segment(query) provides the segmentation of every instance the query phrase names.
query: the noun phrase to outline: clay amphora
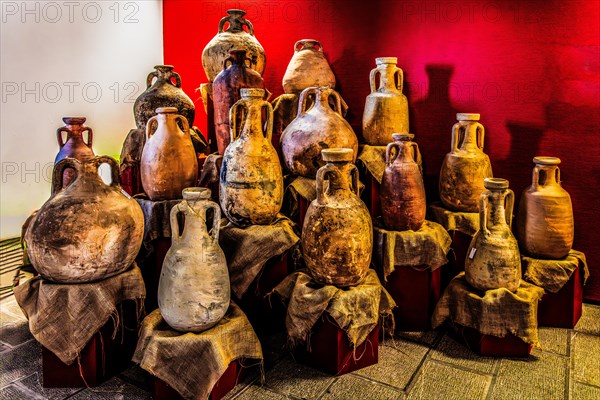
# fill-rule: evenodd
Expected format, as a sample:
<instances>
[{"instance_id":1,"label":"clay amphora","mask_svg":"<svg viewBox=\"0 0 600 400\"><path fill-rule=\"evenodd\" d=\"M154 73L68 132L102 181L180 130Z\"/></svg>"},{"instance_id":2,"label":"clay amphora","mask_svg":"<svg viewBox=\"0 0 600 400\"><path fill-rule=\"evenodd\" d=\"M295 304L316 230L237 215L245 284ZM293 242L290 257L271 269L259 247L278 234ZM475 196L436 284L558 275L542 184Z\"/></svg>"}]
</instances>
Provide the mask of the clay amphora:
<instances>
[{"instance_id":1,"label":"clay amphora","mask_svg":"<svg viewBox=\"0 0 600 400\"><path fill-rule=\"evenodd\" d=\"M301 93L296 118L287 126L282 135L281 140L282 152L286 168L294 175L299 175L314 179L319 168L325 164L321 157L321 150L328 148L349 148L353 150L352 163L356 160L358 148L358 140L350 125L342 116L342 101L340 95L334 90L328 87L315 87L306 89ZM306 105L310 95L314 97L314 103L310 108Z\"/></svg>"},{"instance_id":2,"label":"clay amphora","mask_svg":"<svg viewBox=\"0 0 600 400\"><path fill-rule=\"evenodd\" d=\"M177 109L172 107L156 108L156 115L148 120L146 131L146 142L143 149L140 164L142 186L145 192L151 200L158 200L177 199L184 188L194 186L197 180L198 171L196 154L192 144L188 122L183 116L177 114ZM178 121L183 125L183 131L179 128ZM156 130L153 129L156 123Z\"/></svg>"},{"instance_id":3,"label":"clay amphora","mask_svg":"<svg viewBox=\"0 0 600 400\"><path fill-rule=\"evenodd\" d=\"M533 257L548 259L560 259L566 257L572 246L574 235L574 225L572 205L569 194L561 186L559 165L561 161L555 157L536 157L532 160L535 164L533 171L532 185L523 192L519 207L516 228L517 236L523 252Z\"/></svg>"},{"instance_id":4,"label":"clay amphora","mask_svg":"<svg viewBox=\"0 0 600 400\"><path fill-rule=\"evenodd\" d=\"M465 274L467 282L476 289L487 290L506 288L514 293L520 285L521 271L521 262L518 244L511 231L512 214L514 203L514 192L508 188L508 181L500 178L485 178L484 183L486 191L480 195L480 228L473 238L470 245L465 263Z\"/></svg>"},{"instance_id":5,"label":"clay amphora","mask_svg":"<svg viewBox=\"0 0 600 400\"><path fill-rule=\"evenodd\" d=\"M227 11L228 16L224 17L220 20L217 35L207 44L202 53L202 64L209 81L213 82L216 77L223 68L223 63L229 56L229 52L233 49L246 50L248 56L250 60L250 68L262 75L264 70L266 61L264 49L255 37L252 23L248 20L244 18L246 12L238 9L231 9ZM225 30L225 24L229 24L227 28ZM247 31L243 30L246 25Z\"/></svg>"},{"instance_id":6,"label":"clay amphora","mask_svg":"<svg viewBox=\"0 0 600 400\"><path fill-rule=\"evenodd\" d=\"M417 143L411 141L415 135L406 133L402 134L394 133L392 137L394 142L388 144L386 152L386 167L383 174L380 196L381 209L384 225L388 228L396 231L411 230L418 231L425 219L426 209L426 198L422 174L419 166L421 157Z\"/></svg>"},{"instance_id":7,"label":"clay amphora","mask_svg":"<svg viewBox=\"0 0 600 400\"><path fill-rule=\"evenodd\" d=\"M322 46L319 41L311 39L304 39L295 43L294 48L294 53L288 65L282 81L284 92L290 94L299 94L305 89L312 87L328 86L335 89L336 79L324 55Z\"/></svg>"},{"instance_id":8,"label":"clay amphora","mask_svg":"<svg viewBox=\"0 0 600 400\"><path fill-rule=\"evenodd\" d=\"M158 289L158 303L161 314L165 320L173 329L184 332L199 332L210 328L217 324L227 312L230 301L230 289L229 276L225 256L218 243L220 224L220 207L210 200L211 194L210 189L193 187L182 190L183 200L171 209L170 215L172 244L164 259ZM185 225L181 236L177 217L181 212L185 217ZM212 229L207 229L207 220L208 210L212 210Z\"/></svg>"},{"instance_id":9,"label":"clay amphora","mask_svg":"<svg viewBox=\"0 0 600 400\"><path fill-rule=\"evenodd\" d=\"M484 127L479 122L480 114L457 113L458 122L452 127L452 139L451 152L446 154L440 173L439 189L441 202L449 209L464 212L477 212L480 194L484 191L483 179L493 176L489 157L483 152L484 142Z\"/></svg>"},{"instance_id":10,"label":"clay amphora","mask_svg":"<svg viewBox=\"0 0 600 400\"><path fill-rule=\"evenodd\" d=\"M271 139L273 124L273 110L271 104L264 100L265 90L245 88L240 90L241 98L231 109L230 119L231 129L231 142L225 151L223 158L220 175L220 204L227 218L235 224L240 226L253 225L266 225L271 223L276 217L281 208L283 197L283 176L277 153L271 143ZM236 119L241 111L242 117L241 127L237 124ZM266 122L263 126L262 117L263 108L266 109Z\"/></svg>"},{"instance_id":11,"label":"clay amphora","mask_svg":"<svg viewBox=\"0 0 600 400\"><path fill-rule=\"evenodd\" d=\"M64 117L63 121L66 125L57 129L57 138L60 149L54 161L55 166L60 161L68 157L74 158L80 161L86 161L95 157L92 147L93 137L93 132L91 128L84 125L86 117ZM62 187L67 187L74 178L75 171L71 168L66 168L62 180ZM87 144L83 138L83 132L87 132ZM63 137L63 132L66 132L66 141Z\"/></svg>"},{"instance_id":12,"label":"clay amphora","mask_svg":"<svg viewBox=\"0 0 600 400\"><path fill-rule=\"evenodd\" d=\"M218 150L218 153L222 155L230 141L230 135L229 116L231 107L240 99L240 88L257 88L264 89L264 83L262 77L257 72L246 66L247 59L245 50L232 50L229 57L224 62L223 69L216 77L212 85L213 95L215 132Z\"/></svg>"},{"instance_id":13,"label":"clay amphora","mask_svg":"<svg viewBox=\"0 0 600 400\"><path fill-rule=\"evenodd\" d=\"M322 155L327 164L319 169L316 178L316 187L317 197L308 207L302 231L302 253L309 272L316 282L341 287L353 286L361 283L369 269L371 258L373 237L371 217L367 208L358 195L358 170L352 162L354 155L353 149L331 148L322 150Z\"/></svg>"},{"instance_id":14,"label":"clay amphora","mask_svg":"<svg viewBox=\"0 0 600 400\"><path fill-rule=\"evenodd\" d=\"M59 283L81 283L101 280L118 274L128 269L132 264L139 251L142 242L144 226L144 216L138 203L122 192L119 182L118 164L113 158L106 156L92 158L82 163L73 158L63 159L56 165L53 174L53 194L33 218L25 235L28 256L35 268L43 278ZM64 168L73 168L76 172L75 178L67 188L61 189ZM111 183L106 185L99 175L98 168L102 164L109 164L111 171Z\"/></svg>"},{"instance_id":15,"label":"clay amphora","mask_svg":"<svg viewBox=\"0 0 600 400\"><path fill-rule=\"evenodd\" d=\"M366 99L362 125L363 129L363 138L367 144L375 146L383 146L388 144L391 133L409 133L408 103L406 97L402 94L403 86L403 71L396 66L397 57L382 57L376 59L377 68L373 69L370 74L370 82L371 92ZM377 75L379 75L379 86L377 86Z\"/></svg>"}]
</instances>

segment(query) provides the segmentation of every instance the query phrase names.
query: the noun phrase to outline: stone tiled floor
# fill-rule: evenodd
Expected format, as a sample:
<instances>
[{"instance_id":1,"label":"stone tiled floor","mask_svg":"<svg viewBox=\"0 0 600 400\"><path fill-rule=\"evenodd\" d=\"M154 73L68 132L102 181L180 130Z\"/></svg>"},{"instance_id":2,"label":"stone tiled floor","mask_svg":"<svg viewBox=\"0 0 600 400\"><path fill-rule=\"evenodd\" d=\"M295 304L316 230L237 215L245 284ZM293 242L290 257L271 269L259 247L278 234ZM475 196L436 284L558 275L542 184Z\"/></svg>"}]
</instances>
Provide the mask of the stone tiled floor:
<instances>
[{"instance_id":1,"label":"stone tiled floor","mask_svg":"<svg viewBox=\"0 0 600 400\"><path fill-rule=\"evenodd\" d=\"M275 337L265 344L266 364L266 379L262 385L256 373L242 382L229 394L228 399L246 400L310 399L522 399L600 399L600 306L584 305L584 315L574 330L542 328L540 332L541 349L535 349L528 359L496 359L479 357L441 332L427 332L401 333L381 344L379 364L339 377L333 377L296 363L283 347L285 342L281 336ZM0 301L0 399L150 399L145 374L138 367L133 367L96 388L82 389L44 389L41 385L41 353L39 344L31 337L26 320L12 296Z\"/></svg>"}]
</instances>

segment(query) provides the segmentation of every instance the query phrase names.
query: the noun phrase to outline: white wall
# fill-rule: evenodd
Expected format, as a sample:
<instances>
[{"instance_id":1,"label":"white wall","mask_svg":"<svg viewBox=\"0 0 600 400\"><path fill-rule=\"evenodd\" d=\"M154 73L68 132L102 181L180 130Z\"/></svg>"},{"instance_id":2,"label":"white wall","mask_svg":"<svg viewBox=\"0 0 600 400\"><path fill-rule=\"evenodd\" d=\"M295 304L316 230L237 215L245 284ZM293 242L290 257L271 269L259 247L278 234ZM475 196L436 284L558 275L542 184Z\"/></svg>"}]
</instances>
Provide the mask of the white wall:
<instances>
[{"instance_id":1,"label":"white wall","mask_svg":"<svg viewBox=\"0 0 600 400\"><path fill-rule=\"evenodd\" d=\"M163 62L162 21L162 2L157 0L125 1L0 1L2 13L0 59L1 102L0 123L1 180L0 201L0 238L19 236L21 224L32 211L40 207L50 195L50 175L54 158L58 151L55 130L62 125L62 116L87 116L86 124L94 129L94 149L97 155L118 156L124 139L130 128L135 126L132 111L133 101L145 88L145 80L152 67Z\"/></svg>"}]
</instances>

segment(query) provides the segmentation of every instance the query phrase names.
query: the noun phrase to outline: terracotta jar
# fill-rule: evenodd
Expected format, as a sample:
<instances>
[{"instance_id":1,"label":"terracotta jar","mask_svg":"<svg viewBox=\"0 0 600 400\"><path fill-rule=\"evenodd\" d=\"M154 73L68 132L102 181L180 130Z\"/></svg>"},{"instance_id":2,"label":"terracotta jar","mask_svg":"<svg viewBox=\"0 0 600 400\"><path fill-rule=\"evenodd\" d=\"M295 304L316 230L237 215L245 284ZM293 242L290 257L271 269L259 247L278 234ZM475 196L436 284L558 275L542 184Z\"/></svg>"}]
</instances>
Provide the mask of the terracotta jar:
<instances>
[{"instance_id":1,"label":"terracotta jar","mask_svg":"<svg viewBox=\"0 0 600 400\"><path fill-rule=\"evenodd\" d=\"M403 87L403 71L396 66L397 57L382 57L376 59L377 68L373 69L370 74L370 82L371 92L366 99L362 125L363 129L363 138L367 144L375 146L383 146L388 144L391 133L409 133L408 101L402 93ZM377 76L379 76L379 86L377 86Z\"/></svg>"},{"instance_id":2,"label":"terracotta jar","mask_svg":"<svg viewBox=\"0 0 600 400\"><path fill-rule=\"evenodd\" d=\"M536 157L532 160L535 164L533 171L532 185L523 192L520 203L517 220L516 231L522 251L528 255L539 258L548 259L560 259L566 257L571 249L574 237L574 225L572 204L569 194L561 186L559 165L561 161L555 157Z\"/></svg>"},{"instance_id":3,"label":"terracotta jar","mask_svg":"<svg viewBox=\"0 0 600 400\"><path fill-rule=\"evenodd\" d=\"M288 65L282 81L284 92L290 94L294 93L299 95L305 88L314 87L328 86L335 89L336 79L324 55L322 46L319 41L311 39L303 39L295 43L294 48L294 53Z\"/></svg>"},{"instance_id":4,"label":"terracotta jar","mask_svg":"<svg viewBox=\"0 0 600 400\"><path fill-rule=\"evenodd\" d=\"M451 152L446 154L440 173L439 189L441 202L449 209L464 212L478 212L479 197L484 190L483 180L493 176L489 157L483 152L484 142L484 127L479 122L480 114L457 113L458 122L452 127L452 137Z\"/></svg>"},{"instance_id":5,"label":"terracotta jar","mask_svg":"<svg viewBox=\"0 0 600 400\"><path fill-rule=\"evenodd\" d=\"M216 77L212 85L214 110L214 122L218 153L222 155L230 141L231 136L230 131L229 119L230 109L240 98L240 88L257 88L264 89L264 83L262 77L257 72L246 66L247 59L245 50L231 50L230 57L225 60L222 71Z\"/></svg>"},{"instance_id":6,"label":"terracotta jar","mask_svg":"<svg viewBox=\"0 0 600 400\"><path fill-rule=\"evenodd\" d=\"M518 244L511 231L512 214L514 203L514 192L508 188L509 184L507 180L498 178L485 178L484 183L486 191L480 195L480 228L473 238L470 245L465 263L465 274L467 282L476 289L483 290L489 290L501 288L506 288L514 293L520 285L521 271L521 262Z\"/></svg>"},{"instance_id":7,"label":"terracotta jar","mask_svg":"<svg viewBox=\"0 0 600 400\"><path fill-rule=\"evenodd\" d=\"M230 303L230 284L225 255L219 245L220 211L218 204L211 202L211 189L193 187L182 190L183 201L172 208L170 214L172 243L164 259L158 287L158 303L161 314L165 320L173 329L184 332L201 332L214 326L225 316ZM185 217L185 225L181 236L177 217L181 212ZM208 210L212 210L212 229L207 228Z\"/></svg>"},{"instance_id":8,"label":"terracotta jar","mask_svg":"<svg viewBox=\"0 0 600 400\"><path fill-rule=\"evenodd\" d=\"M273 124L273 110L271 104L264 100L265 91L261 89L242 88L241 93L241 100L234 104L231 110L230 122L231 126L231 142L225 151L222 163L220 177L220 204L227 218L235 224L240 226L253 225L266 225L271 223L276 217L281 208L283 197L283 176L277 153L271 143L271 139ZM266 122L263 126L262 117L263 109L266 109ZM236 119L241 111L242 117L240 127L237 123Z\"/></svg>"},{"instance_id":9,"label":"terracotta jar","mask_svg":"<svg viewBox=\"0 0 600 400\"><path fill-rule=\"evenodd\" d=\"M386 165L381 184L380 198L383 221L386 227L396 231L411 230L415 231L419 230L425 219L426 209L426 198L422 174L419 165L421 157L417 143L410 141L414 138L413 134L396 134L392 135L394 142L388 144L386 152Z\"/></svg>"},{"instance_id":10,"label":"terracotta jar","mask_svg":"<svg viewBox=\"0 0 600 400\"><path fill-rule=\"evenodd\" d=\"M231 9L227 11L228 16L224 17L220 20L217 34L205 47L202 54L202 64L209 81L213 82L216 77L222 70L224 61L229 57L230 50L234 49L247 50L247 55L250 59L250 68L262 75L264 70L266 61L264 49L255 37L252 23L248 20L244 18L246 12L238 9ZM229 24L227 28L225 30L225 24ZM246 25L247 31L243 30Z\"/></svg>"},{"instance_id":11,"label":"terracotta jar","mask_svg":"<svg viewBox=\"0 0 600 400\"><path fill-rule=\"evenodd\" d=\"M321 157L321 150L328 148L349 148L353 150L352 163L356 160L358 148L358 141L356 135L349 124L342 116L342 101L340 95L334 90L328 87L312 87L304 90L300 96L297 116L285 129L281 138L282 152L286 168L293 174L315 179L317 170L325 164ZM310 96L314 96L314 103L310 108L306 105Z\"/></svg>"},{"instance_id":12,"label":"terracotta jar","mask_svg":"<svg viewBox=\"0 0 600 400\"><path fill-rule=\"evenodd\" d=\"M146 142L143 149L140 164L142 186L145 192L151 200L158 200L177 199L185 187L195 186L198 176L197 158L192 144L188 122L182 115L177 114L177 109L173 107L156 108L157 115L149 119L146 128ZM183 131L179 128L178 121L183 125ZM158 125L154 131L154 124Z\"/></svg>"},{"instance_id":13,"label":"terracotta jar","mask_svg":"<svg viewBox=\"0 0 600 400\"><path fill-rule=\"evenodd\" d=\"M322 155L327 164L319 169L316 180L317 198L308 206L302 231L302 253L309 272L316 282L341 287L353 286L361 283L369 269L371 258L373 237L371 217L366 206L359 197L358 186L358 170L352 162L354 154L352 149L331 148L322 150Z\"/></svg>"},{"instance_id":14,"label":"terracotta jar","mask_svg":"<svg viewBox=\"0 0 600 400\"><path fill-rule=\"evenodd\" d=\"M30 261L43 278L59 283L81 283L101 280L113 276L126 270L130 267L138 253L142 242L144 226L144 217L141 209L137 202L122 192L119 182L118 165L112 157L100 156L81 163L73 158L66 158L56 165L53 174L53 194L32 219L25 235L27 251ZM76 172L76 177L68 187L61 189L63 172L67 168L73 168ZM109 164L111 171L111 183L106 185L99 175L98 169L101 164Z\"/></svg>"},{"instance_id":15,"label":"terracotta jar","mask_svg":"<svg viewBox=\"0 0 600 400\"><path fill-rule=\"evenodd\" d=\"M93 137L93 133L92 129L84 125L86 117L64 117L63 121L66 125L57 129L57 138L60 149L54 161L55 166L60 161L68 157L74 158L80 161L86 161L95 157L92 147ZM71 168L66 168L62 180L62 187L67 187L74 178L75 171ZM83 132L87 132L87 144L83 138ZM63 132L66 132L66 141L63 137Z\"/></svg>"}]
</instances>

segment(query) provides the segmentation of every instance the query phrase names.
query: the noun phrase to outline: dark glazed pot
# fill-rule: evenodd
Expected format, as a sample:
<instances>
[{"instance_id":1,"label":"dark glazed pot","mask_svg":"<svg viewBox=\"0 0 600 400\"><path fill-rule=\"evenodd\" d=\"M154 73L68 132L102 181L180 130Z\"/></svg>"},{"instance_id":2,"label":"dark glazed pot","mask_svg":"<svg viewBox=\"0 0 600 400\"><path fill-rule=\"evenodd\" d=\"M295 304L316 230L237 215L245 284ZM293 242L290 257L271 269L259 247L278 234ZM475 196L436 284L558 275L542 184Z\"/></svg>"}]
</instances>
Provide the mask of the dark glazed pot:
<instances>
[{"instance_id":1,"label":"dark glazed pot","mask_svg":"<svg viewBox=\"0 0 600 400\"><path fill-rule=\"evenodd\" d=\"M95 157L92 147L93 139L93 132L91 128L84 125L86 117L64 117L63 121L66 125L57 129L57 138L60 148L54 162L55 166L60 161L68 157L74 158L82 162L86 161ZM71 168L66 168L62 178L62 187L68 186L74 179L75 170ZM86 144L83 138L84 131L88 133ZM63 132L66 132L66 140L63 139Z\"/></svg>"}]
</instances>

